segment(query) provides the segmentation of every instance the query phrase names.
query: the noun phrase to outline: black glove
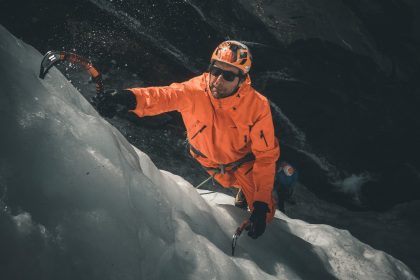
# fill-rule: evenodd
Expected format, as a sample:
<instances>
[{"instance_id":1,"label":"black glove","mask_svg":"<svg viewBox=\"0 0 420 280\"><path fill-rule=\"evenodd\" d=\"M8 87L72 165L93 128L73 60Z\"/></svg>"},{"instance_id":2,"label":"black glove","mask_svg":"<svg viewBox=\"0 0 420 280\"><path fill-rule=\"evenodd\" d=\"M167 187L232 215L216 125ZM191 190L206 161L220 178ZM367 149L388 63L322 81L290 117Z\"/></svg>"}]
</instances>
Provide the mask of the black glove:
<instances>
[{"instance_id":1,"label":"black glove","mask_svg":"<svg viewBox=\"0 0 420 280\"><path fill-rule=\"evenodd\" d=\"M124 90L108 89L101 94L97 95L92 98L92 103L98 111L102 116L111 118L115 116L118 111L123 111L134 110L136 106L136 100L135 96L132 92L128 90Z\"/></svg>"},{"instance_id":2,"label":"black glove","mask_svg":"<svg viewBox=\"0 0 420 280\"><path fill-rule=\"evenodd\" d=\"M248 234L251 238L256 239L264 233L266 226L266 215L269 211L268 205L265 203L260 201L256 201L253 203L254 209L249 219L251 223L249 229Z\"/></svg>"}]
</instances>

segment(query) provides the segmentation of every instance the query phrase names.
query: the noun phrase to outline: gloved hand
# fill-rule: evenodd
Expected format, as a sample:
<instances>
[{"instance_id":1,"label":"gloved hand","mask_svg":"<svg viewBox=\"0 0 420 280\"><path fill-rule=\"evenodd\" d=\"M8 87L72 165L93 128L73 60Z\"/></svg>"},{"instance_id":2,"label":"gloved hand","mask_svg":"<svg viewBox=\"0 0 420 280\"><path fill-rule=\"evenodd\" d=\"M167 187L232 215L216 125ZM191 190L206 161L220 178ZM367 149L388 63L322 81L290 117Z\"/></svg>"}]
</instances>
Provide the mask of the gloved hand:
<instances>
[{"instance_id":1,"label":"gloved hand","mask_svg":"<svg viewBox=\"0 0 420 280\"><path fill-rule=\"evenodd\" d=\"M114 117L117 112L117 105L115 101L115 97L118 93L116 89L107 89L109 90L105 90L102 94L96 95L92 98L92 103L95 107L100 115L111 118Z\"/></svg>"},{"instance_id":2,"label":"gloved hand","mask_svg":"<svg viewBox=\"0 0 420 280\"><path fill-rule=\"evenodd\" d=\"M117 113L119 108L126 111L130 110L134 110L136 106L136 99L133 93L129 90L125 90L107 89L103 93L92 98L92 103L98 111L102 116L112 118Z\"/></svg>"},{"instance_id":3,"label":"gloved hand","mask_svg":"<svg viewBox=\"0 0 420 280\"><path fill-rule=\"evenodd\" d=\"M256 201L253 203L254 209L249 219L251 223L248 232L248 236L249 236L254 239L256 239L264 233L266 226L266 215L269 211L268 205L265 203L260 201Z\"/></svg>"}]
</instances>

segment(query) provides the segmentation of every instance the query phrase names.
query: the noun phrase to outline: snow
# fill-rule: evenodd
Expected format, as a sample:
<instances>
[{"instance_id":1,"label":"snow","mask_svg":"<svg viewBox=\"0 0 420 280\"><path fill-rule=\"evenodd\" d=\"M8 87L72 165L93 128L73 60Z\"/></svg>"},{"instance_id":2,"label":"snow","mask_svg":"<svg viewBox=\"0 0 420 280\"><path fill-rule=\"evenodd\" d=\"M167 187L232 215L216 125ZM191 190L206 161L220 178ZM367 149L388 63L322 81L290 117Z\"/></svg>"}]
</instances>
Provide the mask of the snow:
<instances>
[{"instance_id":1,"label":"snow","mask_svg":"<svg viewBox=\"0 0 420 280\"><path fill-rule=\"evenodd\" d=\"M140 21L129 15L125 12L118 10L113 4L108 1L100 0L88 0L93 4L99 8L111 14L117 18L135 33L140 35L153 46L158 47L170 56L181 64L187 69L194 73L199 73L199 67L190 59L174 46L166 40L162 38L158 39L155 33L152 32L146 27Z\"/></svg>"},{"instance_id":2,"label":"snow","mask_svg":"<svg viewBox=\"0 0 420 280\"><path fill-rule=\"evenodd\" d=\"M37 77L42 56L38 51L17 39L0 25L0 124L2 129L0 148L0 279L335 279L416 279L408 267L398 260L357 240L346 231L323 225L309 224L300 220L291 219L279 212L262 237L254 241L244 234L239 238L235 257L231 256L231 240L234 230L249 214L233 206L232 198L219 193L198 192L183 178L157 168L146 154L134 147L112 126L102 118L58 70L53 67L43 81Z\"/></svg>"},{"instance_id":3,"label":"snow","mask_svg":"<svg viewBox=\"0 0 420 280\"><path fill-rule=\"evenodd\" d=\"M356 203L360 201L361 187L366 183L370 181L375 181L375 177L367 172L365 172L357 175L356 174L352 174L349 176L341 180L338 180L332 183L334 185L339 188L341 192L353 195L353 199L354 199Z\"/></svg>"}]
</instances>

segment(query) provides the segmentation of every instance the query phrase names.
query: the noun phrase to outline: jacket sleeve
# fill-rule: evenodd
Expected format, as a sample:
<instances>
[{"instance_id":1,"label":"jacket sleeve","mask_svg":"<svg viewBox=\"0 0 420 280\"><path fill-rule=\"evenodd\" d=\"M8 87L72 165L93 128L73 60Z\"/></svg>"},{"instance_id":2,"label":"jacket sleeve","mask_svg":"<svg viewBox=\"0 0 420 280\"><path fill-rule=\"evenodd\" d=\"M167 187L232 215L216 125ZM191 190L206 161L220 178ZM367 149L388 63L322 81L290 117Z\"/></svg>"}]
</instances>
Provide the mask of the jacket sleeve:
<instances>
[{"instance_id":1,"label":"jacket sleeve","mask_svg":"<svg viewBox=\"0 0 420 280\"><path fill-rule=\"evenodd\" d=\"M261 201L267 203L270 209L272 209L272 195L274 180L276 169L276 162L280 155L280 147L274 133L274 127L270 108L268 102L264 102L264 107L260 116L260 117L251 129L250 136L252 143L251 149L256 158L253 168L253 177L255 188L254 201Z\"/></svg>"},{"instance_id":2,"label":"jacket sleeve","mask_svg":"<svg viewBox=\"0 0 420 280\"><path fill-rule=\"evenodd\" d=\"M192 90L190 84L191 80L181 83L174 83L168 86L160 87L134 88L127 89L132 91L136 99L136 105L135 109L131 111L140 117L146 116L150 116L172 111L177 111L181 112L188 109L192 106Z\"/></svg>"}]
</instances>

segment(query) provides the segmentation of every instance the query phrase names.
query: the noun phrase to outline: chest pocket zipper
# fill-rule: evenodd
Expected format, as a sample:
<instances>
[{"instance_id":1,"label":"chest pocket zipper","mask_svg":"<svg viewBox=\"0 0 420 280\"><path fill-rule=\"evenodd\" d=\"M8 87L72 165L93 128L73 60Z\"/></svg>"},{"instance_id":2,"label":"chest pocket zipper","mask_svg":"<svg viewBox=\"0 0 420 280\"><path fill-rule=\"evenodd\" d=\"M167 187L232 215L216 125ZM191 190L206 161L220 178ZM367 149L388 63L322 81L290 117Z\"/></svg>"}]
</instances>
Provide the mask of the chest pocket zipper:
<instances>
[{"instance_id":1,"label":"chest pocket zipper","mask_svg":"<svg viewBox=\"0 0 420 280\"><path fill-rule=\"evenodd\" d=\"M191 138L192 141L199 133L200 133L208 126L205 125L197 131Z\"/></svg>"},{"instance_id":2,"label":"chest pocket zipper","mask_svg":"<svg viewBox=\"0 0 420 280\"><path fill-rule=\"evenodd\" d=\"M260 138L263 139L266 145L267 148L268 146L268 144L263 131L262 129L260 132Z\"/></svg>"}]
</instances>

